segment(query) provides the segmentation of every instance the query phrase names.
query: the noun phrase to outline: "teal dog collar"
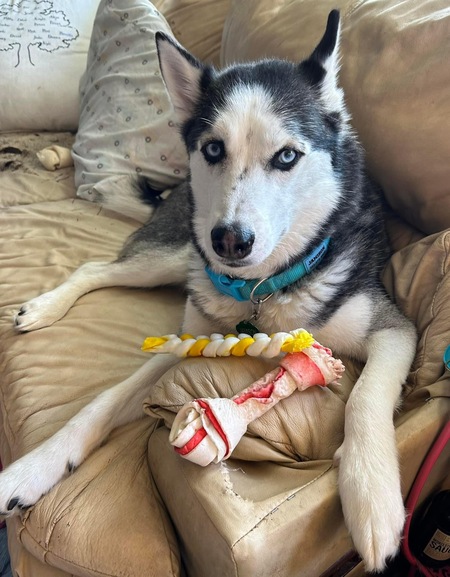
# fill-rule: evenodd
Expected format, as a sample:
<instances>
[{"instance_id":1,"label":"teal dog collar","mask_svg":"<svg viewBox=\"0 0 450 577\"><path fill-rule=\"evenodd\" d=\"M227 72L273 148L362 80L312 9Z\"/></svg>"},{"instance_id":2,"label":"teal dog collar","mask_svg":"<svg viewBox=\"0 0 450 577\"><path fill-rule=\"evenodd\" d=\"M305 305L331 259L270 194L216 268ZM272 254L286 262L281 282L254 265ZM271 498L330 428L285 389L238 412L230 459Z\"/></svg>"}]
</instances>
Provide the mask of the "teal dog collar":
<instances>
[{"instance_id":1,"label":"teal dog collar","mask_svg":"<svg viewBox=\"0 0 450 577\"><path fill-rule=\"evenodd\" d=\"M327 251L330 243L331 238L326 238L308 255L299 263L277 275L262 280L256 279L249 280L234 278L213 272L209 267L205 267L205 270L216 289L223 294L230 296L238 301L249 301L251 298L274 293L292 284L308 274L321 262Z\"/></svg>"}]
</instances>

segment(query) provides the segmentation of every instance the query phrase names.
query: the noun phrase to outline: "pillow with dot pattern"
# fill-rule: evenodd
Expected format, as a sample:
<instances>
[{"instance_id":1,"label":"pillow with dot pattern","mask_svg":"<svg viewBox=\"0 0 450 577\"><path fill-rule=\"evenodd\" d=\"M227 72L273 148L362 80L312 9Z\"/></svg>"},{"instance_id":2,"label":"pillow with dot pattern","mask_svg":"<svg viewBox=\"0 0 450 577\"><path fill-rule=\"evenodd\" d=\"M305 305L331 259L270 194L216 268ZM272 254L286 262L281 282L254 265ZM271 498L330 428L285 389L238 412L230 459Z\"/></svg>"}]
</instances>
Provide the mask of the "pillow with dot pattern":
<instances>
[{"instance_id":1,"label":"pillow with dot pattern","mask_svg":"<svg viewBox=\"0 0 450 577\"><path fill-rule=\"evenodd\" d=\"M75 165L75 181L78 197L102 203L107 208L144 221L149 215L139 200L134 177L141 175L149 178L151 186L160 190L174 186L186 177L187 156L177 128L174 111L161 76L154 34L159 30L171 35L171 30L165 19L148 0L101 0L95 20L88 56L87 68L80 82L81 108L79 126L72 153Z\"/></svg>"}]
</instances>

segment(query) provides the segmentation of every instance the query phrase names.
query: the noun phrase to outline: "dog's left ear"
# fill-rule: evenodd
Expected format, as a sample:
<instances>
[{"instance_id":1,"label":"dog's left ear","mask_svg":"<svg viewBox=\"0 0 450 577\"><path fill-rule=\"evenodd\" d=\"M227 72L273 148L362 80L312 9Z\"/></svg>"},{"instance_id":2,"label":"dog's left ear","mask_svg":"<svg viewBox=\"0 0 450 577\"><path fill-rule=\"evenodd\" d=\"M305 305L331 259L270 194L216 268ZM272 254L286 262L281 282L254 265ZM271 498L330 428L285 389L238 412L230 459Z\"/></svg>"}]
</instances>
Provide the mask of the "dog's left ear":
<instances>
[{"instance_id":1,"label":"dog's left ear","mask_svg":"<svg viewBox=\"0 0 450 577\"><path fill-rule=\"evenodd\" d=\"M299 67L311 84L318 89L322 103L328 113L341 113L346 119L347 115L345 106L343 90L338 86L339 60L340 28L340 16L338 10L332 10L329 15L325 32L321 40L308 59L300 63Z\"/></svg>"},{"instance_id":2,"label":"dog's left ear","mask_svg":"<svg viewBox=\"0 0 450 577\"><path fill-rule=\"evenodd\" d=\"M204 77L210 77L210 68L205 66L181 46L171 37L161 32L157 32L155 37L161 72L172 102L180 122L183 122L192 116L196 105L199 100L204 82Z\"/></svg>"}]
</instances>

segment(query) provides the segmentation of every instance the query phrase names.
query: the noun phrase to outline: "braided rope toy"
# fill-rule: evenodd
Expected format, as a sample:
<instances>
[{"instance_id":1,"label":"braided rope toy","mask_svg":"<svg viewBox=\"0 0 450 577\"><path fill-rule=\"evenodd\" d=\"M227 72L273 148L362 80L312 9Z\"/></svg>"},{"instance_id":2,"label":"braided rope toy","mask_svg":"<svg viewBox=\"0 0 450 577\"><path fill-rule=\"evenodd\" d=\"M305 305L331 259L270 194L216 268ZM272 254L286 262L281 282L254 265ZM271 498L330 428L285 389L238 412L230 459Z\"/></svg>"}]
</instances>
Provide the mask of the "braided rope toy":
<instances>
[{"instance_id":1,"label":"braided rope toy","mask_svg":"<svg viewBox=\"0 0 450 577\"><path fill-rule=\"evenodd\" d=\"M251 337L245 334L231 335L212 334L209 338L203 335L196 338L191 335L168 335L161 337L148 337L141 349L154 353L171 353L181 357L197 357L261 356L272 359L282 353L287 353L279 362L279 366L230 399L222 398L202 398L193 400L182 407L175 418L169 437L170 442L179 455L203 467L213 462L217 463L228 458L246 431L249 423L260 417L279 402L298 390L302 391L315 385L324 387L339 380L345 368L341 361L334 358L330 349L322 346L305 330L300 329L287 333L280 332L270 336L260 332Z\"/></svg>"},{"instance_id":2,"label":"braided rope toy","mask_svg":"<svg viewBox=\"0 0 450 577\"><path fill-rule=\"evenodd\" d=\"M238 335L232 334L225 335L214 333L208 337L203 335L195 337L189 334L177 335L171 334L160 337L148 337L142 346L143 351L155 353L171 353L179 357L222 357L235 356L239 357L247 355L257 357L273 358L283 353L299 352L315 343L313 336L304 329L298 329L288 333L284 332L279 332L269 336L264 333L257 333L252 337L244 333Z\"/></svg>"}]
</instances>

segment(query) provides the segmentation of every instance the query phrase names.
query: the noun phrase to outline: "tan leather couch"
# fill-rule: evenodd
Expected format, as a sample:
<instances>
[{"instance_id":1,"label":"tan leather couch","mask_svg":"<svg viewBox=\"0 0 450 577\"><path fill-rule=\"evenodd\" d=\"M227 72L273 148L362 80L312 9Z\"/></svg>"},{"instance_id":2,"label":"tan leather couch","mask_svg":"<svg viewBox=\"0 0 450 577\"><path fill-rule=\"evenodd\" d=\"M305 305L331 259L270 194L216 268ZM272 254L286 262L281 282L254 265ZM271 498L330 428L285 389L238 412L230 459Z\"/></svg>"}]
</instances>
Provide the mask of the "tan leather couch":
<instances>
[{"instance_id":1,"label":"tan leather couch","mask_svg":"<svg viewBox=\"0 0 450 577\"><path fill-rule=\"evenodd\" d=\"M117 577L316 577L334 574L330 568L353 550L341 513L332 456L342 439L345 401L361 367L349 361L342 386L296 394L254 423L227 463L201 468L178 457L168 444L168 428L181 404L197 396L230 396L266 371L267 362L252 359L216 359L183 361L150 390L142 420L119 429L73 473L21 517L8 520L9 547L15 575L22 577L112 576ZM405 387L404 401L395 418L405 497L431 444L449 415L450 373L443 368L442 353L450 341L450 73L448 65L450 20L445 2L414 3L406 10L392 1L359 2L247 0L228 3L224 0L160 0L157 4L180 41L200 57L223 62L272 55L301 58L319 39L328 10L340 4L344 19L342 79L355 125L368 152L369 167L384 187L395 212L388 223L394 253L383 275L387 288L400 307L415 321L419 335L418 353ZM131 374L148 356L139 349L145 336L177 332L183 310L182 289L136 290L110 287L82 297L62 320L47 328L19 336L12 327L13 315L23 302L58 285L84 261L113 259L127 235L137 228L138 222L75 197L72 167L49 173L40 166L33 153L49 144L71 145L71 134L0 135L0 147L13 146L23 153L0 173L0 222L1 344L0 455L5 466L53 434L96 394ZM448 459L440 463L426 491L438 487L450 469ZM350 574L363 575L361 563Z\"/></svg>"}]
</instances>

